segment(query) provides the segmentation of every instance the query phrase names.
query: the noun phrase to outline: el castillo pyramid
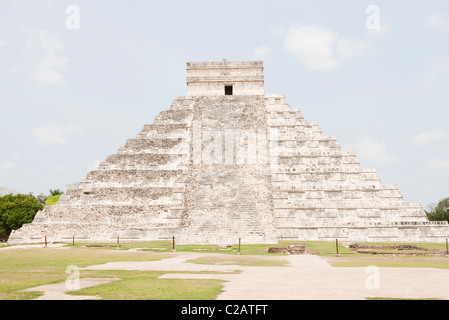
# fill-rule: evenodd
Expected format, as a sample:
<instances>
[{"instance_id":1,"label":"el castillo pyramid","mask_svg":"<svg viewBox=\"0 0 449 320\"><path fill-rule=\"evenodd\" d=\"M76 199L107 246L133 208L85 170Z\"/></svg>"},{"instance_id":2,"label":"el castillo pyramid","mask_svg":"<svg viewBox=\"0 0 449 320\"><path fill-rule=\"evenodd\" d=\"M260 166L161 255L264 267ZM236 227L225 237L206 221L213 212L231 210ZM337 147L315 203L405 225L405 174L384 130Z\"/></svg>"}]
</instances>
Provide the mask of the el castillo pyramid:
<instances>
[{"instance_id":1,"label":"el castillo pyramid","mask_svg":"<svg viewBox=\"0 0 449 320\"><path fill-rule=\"evenodd\" d=\"M175 97L169 110L160 112L152 124L145 125L141 132L103 162L97 170L88 173L78 186L68 190L55 206L47 206L35 216L34 221L11 233L9 243L42 243L45 236L51 242L66 242L75 237L77 241L94 242L111 242L117 239L131 241L171 239L174 235L178 244L234 244L241 238L242 243L276 243L280 240L317 240L441 242L449 235L448 222L429 222L421 205L406 203L395 185L383 185L375 170L361 167L354 153L342 151L335 137L323 135L317 123L305 121L299 109L288 106L285 95L264 94L263 61L221 62L187 62L187 96Z\"/></svg>"}]
</instances>

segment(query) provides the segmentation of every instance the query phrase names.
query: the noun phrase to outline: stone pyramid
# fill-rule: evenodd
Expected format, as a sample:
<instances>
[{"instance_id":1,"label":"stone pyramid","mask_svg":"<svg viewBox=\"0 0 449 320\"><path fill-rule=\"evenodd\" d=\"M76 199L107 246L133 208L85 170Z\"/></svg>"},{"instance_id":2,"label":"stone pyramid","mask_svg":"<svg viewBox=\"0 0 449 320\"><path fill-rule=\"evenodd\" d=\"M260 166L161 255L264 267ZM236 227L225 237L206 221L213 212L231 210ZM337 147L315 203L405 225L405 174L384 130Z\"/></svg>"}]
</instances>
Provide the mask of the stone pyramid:
<instances>
[{"instance_id":1,"label":"stone pyramid","mask_svg":"<svg viewBox=\"0 0 449 320\"><path fill-rule=\"evenodd\" d=\"M145 125L140 133L100 164L98 169L87 174L77 187L68 190L55 206L48 206L37 214L33 222L11 233L9 243L25 243L42 242L45 236L50 241L70 241L74 236L78 241L93 242L111 242L117 239L138 241L176 238L176 243L208 244L234 244L241 238L242 243L276 243L280 240L317 240L442 242L449 234L448 222L429 222L422 207L418 204L405 203L396 185L383 185L374 169L361 168L354 153L342 151L335 138L323 135L317 123L305 121L299 109L288 106L284 95L264 94L263 63L259 61L223 62L187 62L187 96L175 97L169 110L160 112L152 124Z\"/></svg>"}]
</instances>

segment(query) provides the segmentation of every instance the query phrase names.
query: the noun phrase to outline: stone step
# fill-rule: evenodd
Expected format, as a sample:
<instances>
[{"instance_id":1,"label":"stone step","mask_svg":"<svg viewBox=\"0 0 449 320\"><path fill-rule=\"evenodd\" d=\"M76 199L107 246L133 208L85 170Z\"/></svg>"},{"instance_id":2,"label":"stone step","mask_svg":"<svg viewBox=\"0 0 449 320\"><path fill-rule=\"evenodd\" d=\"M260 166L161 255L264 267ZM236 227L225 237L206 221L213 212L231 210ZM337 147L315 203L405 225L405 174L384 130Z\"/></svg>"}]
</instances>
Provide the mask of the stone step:
<instances>
[{"instance_id":1,"label":"stone step","mask_svg":"<svg viewBox=\"0 0 449 320\"><path fill-rule=\"evenodd\" d=\"M179 137L176 138L163 138L159 139L155 138L133 139L129 139L120 151L129 150L137 153L142 150L150 149L154 148L159 149L170 149L184 142L185 144L185 139Z\"/></svg>"},{"instance_id":2,"label":"stone step","mask_svg":"<svg viewBox=\"0 0 449 320\"><path fill-rule=\"evenodd\" d=\"M141 132L137 135L137 138L140 138L151 137L151 134L162 134L164 135L171 134L175 131L187 130L189 126L187 123L172 124L166 123L160 123L156 124L149 124L145 125Z\"/></svg>"},{"instance_id":3,"label":"stone step","mask_svg":"<svg viewBox=\"0 0 449 320\"><path fill-rule=\"evenodd\" d=\"M79 185L82 186L86 186L92 181L125 181L123 182L130 181L141 181L145 182L160 181L160 182L169 180L178 181L184 181L187 176L187 169L183 169L182 167L177 169L160 169L155 168L154 170L150 169L141 170L131 169L119 169L101 170L93 171L89 172Z\"/></svg>"}]
</instances>

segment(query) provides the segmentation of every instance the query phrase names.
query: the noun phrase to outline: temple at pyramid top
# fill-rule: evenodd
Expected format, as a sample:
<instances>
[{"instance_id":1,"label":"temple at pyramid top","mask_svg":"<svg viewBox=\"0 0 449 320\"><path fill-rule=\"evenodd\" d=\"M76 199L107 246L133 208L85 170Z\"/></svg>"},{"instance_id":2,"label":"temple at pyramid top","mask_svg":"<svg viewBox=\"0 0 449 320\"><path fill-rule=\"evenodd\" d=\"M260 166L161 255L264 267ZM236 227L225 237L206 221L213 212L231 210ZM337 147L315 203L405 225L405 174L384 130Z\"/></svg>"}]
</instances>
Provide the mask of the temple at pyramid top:
<instances>
[{"instance_id":1,"label":"temple at pyramid top","mask_svg":"<svg viewBox=\"0 0 449 320\"><path fill-rule=\"evenodd\" d=\"M187 62L187 76L188 96L210 96L233 95L264 95L263 61L228 61L224 60L219 62Z\"/></svg>"}]
</instances>

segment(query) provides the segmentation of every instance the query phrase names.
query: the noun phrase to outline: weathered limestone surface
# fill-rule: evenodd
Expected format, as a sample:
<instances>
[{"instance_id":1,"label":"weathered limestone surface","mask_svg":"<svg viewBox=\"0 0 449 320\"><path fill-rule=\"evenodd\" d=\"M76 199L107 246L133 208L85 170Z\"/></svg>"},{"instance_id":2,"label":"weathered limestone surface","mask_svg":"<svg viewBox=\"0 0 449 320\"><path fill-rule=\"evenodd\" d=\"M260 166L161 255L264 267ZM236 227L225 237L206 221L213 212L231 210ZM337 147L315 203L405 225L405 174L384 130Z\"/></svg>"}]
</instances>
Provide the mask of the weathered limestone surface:
<instances>
[{"instance_id":1,"label":"weathered limestone surface","mask_svg":"<svg viewBox=\"0 0 449 320\"><path fill-rule=\"evenodd\" d=\"M193 121L201 126L201 132L220 137L221 141L211 152L217 152L218 156L211 157L209 162L204 152L202 160L195 156L189 176L189 186L186 190L182 222L179 236L181 243L218 243L222 244L233 243L240 238L247 243L268 243L277 241L271 194L271 179L265 173L267 165L259 165L246 162L240 164L234 152L226 154L226 133L248 130L249 132L266 131L266 121L265 100L264 96L219 96L198 98L193 110ZM244 141L227 140L236 146L245 147ZM205 144L201 146L202 151L209 146ZM192 144L192 155L197 153ZM265 145L265 152L269 152Z\"/></svg>"},{"instance_id":2,"label":"weathered limestone surface","mask_svg":"<svg viewBox=\"0 0 449 320\"><path fill-rule=\"evenodd\" d=\"M176 238L176 243L223 244L235 244L240 237L243 243L277 243L278 239L289 240L324 240L442 242L449 234L448 222L429 222L421 205L406 203L395 185L383 185L374 169L361 168L354 153L342 151L336 139L322 134L318 124L306 121L299 110L288 105L284 95L268 95L263 92L262 62L187 63L189 95L175 98L169 110L163 111L133 139L129 139L115 154L110 156L94 171L88 173L78 186L69 190L55 206L48 206L36 215L34 221L11 234L9 243L25 243L42 242L46 235L49 241L68 241L74 236L79 240L94 242L122 240L152 240ZM234 85L234 95L224 95L224 85Z\"/></svg>"},{"instance_id":3,"label":"weathered limestone surface","mask_svg":"<svg viewBox=\"0 0 449 320\"><path fill-rule=\"evenodd\" d=\"M264 95L263 84L264 84L263 69L263 61L250 61L230 62L224 61L220 63L214 62L191 62L187 63L187 83L189 96L216 96L224 94L224 85L233 85L235 95Z\"/></svg>"}]
</instances>

